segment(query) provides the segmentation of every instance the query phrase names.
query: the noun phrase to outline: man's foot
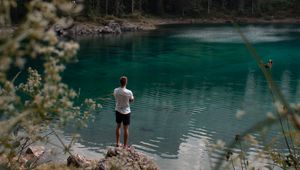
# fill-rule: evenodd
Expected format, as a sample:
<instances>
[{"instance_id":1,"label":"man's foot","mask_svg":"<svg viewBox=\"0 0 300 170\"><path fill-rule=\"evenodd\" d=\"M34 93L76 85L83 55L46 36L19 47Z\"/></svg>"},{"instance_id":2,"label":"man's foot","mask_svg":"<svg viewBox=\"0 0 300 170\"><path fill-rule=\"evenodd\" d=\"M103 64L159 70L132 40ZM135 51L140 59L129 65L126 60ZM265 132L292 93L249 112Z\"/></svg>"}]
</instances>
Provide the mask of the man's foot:
<instances>
[{"instance_id":1,"label":"man's foot","mask_svg":"<svg viewBox=\"0 0 300 170\"><path fill-rule=\"evenodd\" d=\"M128 150L131 149L131 146L127 145L124 145L123 148Z\"/></svg>"},{"instance_id":2,"label":"man's foot","mask_svg":"<svg viewBox=\"0 0 300 170\"><path fill-rule=\"evenodd\" d=\"M114 146L117 147L121 147L123 145L120 143L118 143Z\"/></svg>"}]
</instances>

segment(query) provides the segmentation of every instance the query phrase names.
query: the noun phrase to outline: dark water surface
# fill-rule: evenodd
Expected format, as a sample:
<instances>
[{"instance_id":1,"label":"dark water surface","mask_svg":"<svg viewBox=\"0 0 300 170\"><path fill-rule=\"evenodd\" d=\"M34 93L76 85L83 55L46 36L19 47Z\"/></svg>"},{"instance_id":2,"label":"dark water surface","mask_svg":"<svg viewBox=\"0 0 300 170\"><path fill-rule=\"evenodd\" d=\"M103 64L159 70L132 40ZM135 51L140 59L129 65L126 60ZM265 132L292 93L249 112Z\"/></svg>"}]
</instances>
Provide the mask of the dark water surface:
<instances>
[{"instance_id":1,"label":"dark water surface","mask_svg":"<svg viewBox=\"0 0 300 170\"><path fill-rule=\"evenodd\" d=\"M112 95L113 89L119 85L119 76L126 75L129 79L128 88L132 90L136 99L132 106L132 123L130 127L130 144L154 158L162 169L196 169L209 167L207 148L206 143L215 143L218 138L228 143L233 140L235 136L252 126L257 122L266 118L266 112L274 112L270 95L265 81L254 60L246 49L235 29L229 25L179 25L175 26L165 26L153 32L136 33L79 39L80 49L78 56L78 63L68 65L64 75L64 81L75 89L81 89L81 97L93 98L103 105L101 112L95 114L95 122L91 122L88 128L80 131L82 138L79 143L81 147L96 153L103 153L108 145L114 145L115 139L114 102ZM284 94L290 102L296 103L300 101L300 50L300 27L291 25L278 26L270 25L248 25L242 27L242 30L254 45L265 61L271 58L273 62L272 74ZM235 118L238 110L243 110L246 114L240 119ZM273 130L274 135L279 134L279 131ZM218 151L213 156L218 157Z\"/></svg>"}]
</instances>

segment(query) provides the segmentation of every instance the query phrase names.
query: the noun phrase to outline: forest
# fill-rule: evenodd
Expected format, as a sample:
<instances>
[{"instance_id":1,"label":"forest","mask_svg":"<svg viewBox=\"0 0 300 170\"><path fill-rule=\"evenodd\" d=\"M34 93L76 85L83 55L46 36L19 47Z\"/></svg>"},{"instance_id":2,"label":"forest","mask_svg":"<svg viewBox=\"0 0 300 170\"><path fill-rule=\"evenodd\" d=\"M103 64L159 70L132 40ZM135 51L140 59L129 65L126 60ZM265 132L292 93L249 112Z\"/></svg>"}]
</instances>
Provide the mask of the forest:
<instances>
[{"instance_id":1,"label":"forest","mask_svg":"<svg viewBox=\"0 0 300 170\"><path fill-rule=\"evenodd\" d=\"M80 16L89 19L111 15L119 17L125 17L132 14L146 16L153 16L165 18L166 17L191 17L195 18L210 17L216 17L220 18L225 17L233 17L237 16L250 17L274 17L278 18L295 17L300 16L300 0L75 0L73 2L74 6L81 4L85 7L79 15ZM22 0L17 0L17 6L11 10L11 15L13 23L17 23L21 21L26 11L26 3Z\"/></svg>"}]
</instances>

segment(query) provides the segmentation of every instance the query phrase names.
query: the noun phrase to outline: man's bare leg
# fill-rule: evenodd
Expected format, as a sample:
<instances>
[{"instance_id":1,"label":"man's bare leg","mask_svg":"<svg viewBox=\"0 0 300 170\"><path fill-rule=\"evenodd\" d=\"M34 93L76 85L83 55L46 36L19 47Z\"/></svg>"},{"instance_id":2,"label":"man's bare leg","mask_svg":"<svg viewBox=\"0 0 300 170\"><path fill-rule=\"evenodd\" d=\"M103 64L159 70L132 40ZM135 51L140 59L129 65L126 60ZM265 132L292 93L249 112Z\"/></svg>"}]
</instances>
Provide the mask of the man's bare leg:
<instances>
[{"instance_id":1,"label":"man's bare leg","mask_svg":"<svg viewBox=\"0 0 300 170\"><path fill-rule=\"evenodd\" d=\"M124 130L124 147L127 148L128 147L128 143L129 131L129 126L128 125L124 126L123 124Z\"/></svg>"},{"instance_id":2,"label":"man's bare leg","mask_svg":"<svg viewBox=\"0 0 300 170\"><path fill-rule=\"evenodd\" d=\"M121 130L120 132L121 128L121 124L117 124L116 129L116 147L119 147L120 145L120 136Z\"/></svg>"}]
</instances>

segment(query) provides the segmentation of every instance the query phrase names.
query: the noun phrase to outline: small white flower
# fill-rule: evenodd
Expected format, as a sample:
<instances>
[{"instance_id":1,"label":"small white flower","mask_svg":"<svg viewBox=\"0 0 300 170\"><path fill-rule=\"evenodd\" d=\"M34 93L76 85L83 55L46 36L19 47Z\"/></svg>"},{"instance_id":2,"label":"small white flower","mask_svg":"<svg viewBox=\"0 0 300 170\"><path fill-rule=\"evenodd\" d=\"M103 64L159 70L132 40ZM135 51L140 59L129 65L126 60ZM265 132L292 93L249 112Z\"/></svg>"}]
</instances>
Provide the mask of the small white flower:
<instances>
[{"instance_id":1,"label":"small white flower","mask_svg":"<svg viewBox=\"0 0 300 170\"><path fill-rule=\"evenodd\" d=\"M37 104L40 104L42 100L41 96L40 95L36 95L34 98L34 102Z\"/></svg>"},{"instance_id":2,"label":"small white flower","mask_svg":"<svg viewBox=\"0 0 300 170\"><path fill-rule=\"evenodd\" d=\"M71 107L73 104L73 102L69 101L65 101L65 104L64 102L65 107Z\"/></svg>"},{"instance_id":3,"label":"small white flower","mask_svg":"<svg viewBox=\"0 0 300 170\"><path fill-rule=\"evenodd\" d=\"M8 69L12 61L11 58L7 57L3 56L5 57L1 57L0 62L0 71L3 71Z\"/></svg>"},{"instance_id":4,"label":"small white flower","mask_svg":"<svg viewBox=\"0 0 300 170\"><path fill-rule=\"evenodd\" d=\"M77 95L75 91L73 90L72 89L69 93L69 97L71 98L75 98Z\"/></svg>"},{"instance_id":5,"label":"small white flower","mask_svg":"<svg viewBox=\"0 0 300 170\"><path fill-rule=\"evenodd\" d=\"M16 60L15 65L21 69L25 67L24 66L26 61L24 58L18 57Z\"/></svg>"},{"instance_id":6,"label":"small white flower","mask_svg":"<svg viewBox=\"0 0 300 170\"><path fill-rule=\"evenodd\" d=\"M13 104L9 104L7 107L8 111L13 111L15 108Z\"/></svg>"}]
</instances>

